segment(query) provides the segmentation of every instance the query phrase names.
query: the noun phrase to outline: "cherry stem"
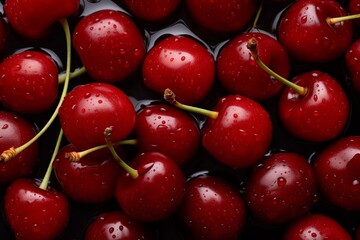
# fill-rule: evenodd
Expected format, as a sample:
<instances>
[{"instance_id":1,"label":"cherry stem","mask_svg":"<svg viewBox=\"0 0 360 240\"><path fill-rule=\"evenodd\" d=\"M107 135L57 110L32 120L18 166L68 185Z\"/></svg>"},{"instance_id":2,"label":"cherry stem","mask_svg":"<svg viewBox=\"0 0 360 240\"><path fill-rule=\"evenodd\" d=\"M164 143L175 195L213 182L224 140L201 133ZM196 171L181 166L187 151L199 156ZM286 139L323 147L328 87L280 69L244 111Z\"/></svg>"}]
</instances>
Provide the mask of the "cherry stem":
<instances>
[{"instance_id":1,"label":"cherry stem","mask_svg":"<svg viewBox=\"0 0 360 240\"><path fill-rule=\"evenodd\" d=\"M256 39L255 38L251 38L247 43L247 47L250 51L254 59L261 68L270 75L272 76L282 83L291 88L299 94L299 95L304 96L307 94L307 88L298 85L284 78L272 70L262 62L258 55L258 44Z\"/></svg>"},{"instance_id":2,"label":"cherry stem","mask_svg":"<svg viewBox=\"0 0 360 240\"><path fill-rule=\"evenodd\" d=\"M48 186L49 181L53 167L53 163L56 157L60 147L63 135L63 131L64 130L60 129L60 133L59 133L58 137L53 154L49 164L47 170L41 183L39 187L41 189L46 190Z\"/></svg>"},{"instance_id":3,"label":"cherry stem","mask_svg":"<svg viewBox=\"0 0 360 240\"><path fill-rule=\"evenodd\" d=\"M205 109L192 106L183 104L177 101L176 98L175 94L171 89L167 88L164 92L164 99L171 104L180 109L187 111L196 113L215 119L217 118L219 113L217 111L213 111Z\"/></svg>"},{"instance_id":4,"label":"cherry stem","mask_svg":"<svg viewBox=\"0 0 360 240\"><path fill-rule=\"evenodd\" d=\"M70 79L71 79L75 78L85 73L86 71L85 67L80 67L82 68L79 68L72 72L70 72L70 77L69 75ZM66 77L66 73L61 73L63 74L59 74L58 82L59 84L63 84L65 81Z\"/></svg>"},{"instance_id":5,"label":"cherry stem","mask_svg":"<svg viewBox=\"0 0 360 240\"><path fill-rule=\"evenodd\" d=\"M110 138L112 133L112 127L107 127L104 132L105 138L107 145L107 146L115 159L116 160L117 160L121 167L134 179L136 179L139 175L138 171L130 166L120 158L120 157L117 153L112 143Z\"/></svg>"},{"instance_id":6,"label":"cherry stem","mask_svg":"<svg viewBox=\"0 0 360 240\"><path fill-rule=\"evenodd\" d=\"M43 127L34 137L24 144L19 147L15 148L13 147L9 149L4 151L0 156L0 162L2 161L6 162L13 158L18 154L24 150L36 141L44 134L54 121L56 118L58 114L59 109L67 92L69 84L70 75L71 59L71 35L69 25L66 19L61 19L60 22L64 30L65 35L66 39L67 49L66 70L64 83L62 93L60 97L60 99L55 110L52 115L48 121Z\"/></svg>"},{"instance_id":7,"label":"cherry stem","mask_svg":"<svg viewBox=\"0 0 360 240\"><path fill-rule=\"evenodd\" d=\"M65 153L65 158L69 160L70 161L78 161L82 158L91 153L101 149L107 148L109 146L107 144L101 145L79 152L71 152ZM137 140L135 139L131 139L127 140L124 140L113 143L112 144L113 146L122 145L135 145L137 144Z\"/></svg>"},{"instance_id":8,"label":"cherry stem","mask_svg":"<svg viewBox=\"0 0 360 240\"><path fill-rule=\"evenodd\" d=\"M253 24L251 28L251 30L255 29L257 26L257 24L261 14L263 8L264 0L262 0L258 10L255 17Z\"/></svg>"},{"instance_id":9,"label":"cherry stem","mask_svg":"<svg viewBox=\"0 0 360 240\"><path fill-rule=\"evenodd\" d=\"M356 19L360 18L360 14L352 14L354 15L350 15L339 17L330 18L330 17L326 19L326 20L329 25L333 25L340 22L350 20Z\"/></svg>"}]
</instances>

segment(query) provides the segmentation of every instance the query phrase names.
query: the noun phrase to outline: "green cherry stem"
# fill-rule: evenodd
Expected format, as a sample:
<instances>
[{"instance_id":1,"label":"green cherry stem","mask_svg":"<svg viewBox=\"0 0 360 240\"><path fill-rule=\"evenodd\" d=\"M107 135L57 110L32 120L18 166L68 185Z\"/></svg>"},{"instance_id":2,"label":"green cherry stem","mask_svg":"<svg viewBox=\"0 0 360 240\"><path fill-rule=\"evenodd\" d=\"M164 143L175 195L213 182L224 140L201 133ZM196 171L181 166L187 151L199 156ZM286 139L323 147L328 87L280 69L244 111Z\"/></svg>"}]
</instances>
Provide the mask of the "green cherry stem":
<instances>
[{"instance_id":1,"label":"green cherry stem","mask_svg":"<svg viewBox=\"0 0 360 240\"><path fill-rule=\"evenodd\" d=\"M63 135L63 132L61 128L59 133L55 148L51 159L48 166L47 170L41 183L39 187L41 189L46 190L48 186L49 181L52 171L53 167L53 163L59 150Z\"/></svg>"},{"instance_id":2,"label":"green cherry stem","mask_svg":"<svg viewBox=\"0 0 360 240\"><path fill-rule=\"evenodd\" d=\"M215 119L217 118L219 113L218 112L205 109L187 105L181 103L176 100L176 98L175 94L171 89L167 88L164 92L164 99L171 104L180 109L191 112L196 113Z\"/></svg>"},{"instance_id":3,"label":"green cherry stem","mask_svg":"<svg viewBox=\"0 0 360 240\"><path fill-rule=\"evenodd\" d=\"M18 154L24 150L29 146L39 139L47 130L49 128L56 118L58 114L59 109L67 92L69 84L70 75L71 59L71 35L69 25L66 19L61 19L60 22L64 30L65 35L66 39L67 52L66 67L65 79L61 96L56 108L48 121L43 127L34 137L24 144L19 147L16 148L12 147L9 149L4 151L0 156L0 162L2 161L6 162L13 158Z\"/></svg>"},{"instance_id":4,"label":"green cherry stem","mask_svg":"<svg viewBox=\"0 0 360 240\"><path fill-rule=\"evenodd\" d=\"M298 85L284 78L272 70L262 62L258 55L258 44L256 39L255 38L251 38L247 43L247 47L250 51L254 59L261 68L270 75L272 76L285 85L291 88L295 91L301 96L305 96L307 93L307 88Z\"/></svg>"},{"instance_id":5,"label":"green cherry stem","mask_svg":"<svg viewBox=\"0 0 360 240\"><path fill-rule=\"evenodd\" d=\"M356 19L360 18L360 14L352 14L354 15L350 15L339 17L330 18L330 17L326 19L326 20L329 25L333 25L340 22L350 20Z\"/></svg>"},{"instance_id":6,"label":"green cherry stem","mask_svg":"<svg viewBox=\"0 0 360 240\"><path fill-rule=\"evenodd\" d=\"M72 72L70 72L69 78L72 79L77 77L85 73L86 71L85 67L80 67L82 68L79 68ZM59 84L63 84L65 82L66 76L66 72L64 73L59 74L58 82Z\"/></svg>"},{"instance_id":7,"label":"green cherry stem","mask_svg":"<svg viewBox=\"0 0 360 240\"><path fill-rule=\"evenodd\" d=\"M134 179L136 179L139 175L138 171L130 166L120 158L120 157L117 153L110 139L112 133L112 129L111 127L107 127L104 132L105 138L107 145L107 146L115 159L116 159L121 167Z\"/></svg>"},{"instance_id":8,"label":"green cherry stem","mask_svg":"<svg viewBox=\"0 0 360 240\"><path fill-rule=\"evenodd\" d=\"M254 21L250 30L251 31L257 27L257 24L261 14L263 8L264 0L262 0L258 10L255 17Z\"/></svg>"},{"instance_id":9,"label":"green cherry stem","mask_svg":"<svg viewBox=\"0 0 360 240\"><path fill-rule=\"evenodd\" d=\"M82 158L91 153L97 151L101 149L107 148L109 146L106 144L102 145L101 145L79 152L71 152L65 153L65 158L69 160L70 161L78 161ZM127 139L129 140L124 140L113 143L112 144L113 146L122 145L135 145L137 144L137 140L135 139Z\"/></svg>"}]
</instances>

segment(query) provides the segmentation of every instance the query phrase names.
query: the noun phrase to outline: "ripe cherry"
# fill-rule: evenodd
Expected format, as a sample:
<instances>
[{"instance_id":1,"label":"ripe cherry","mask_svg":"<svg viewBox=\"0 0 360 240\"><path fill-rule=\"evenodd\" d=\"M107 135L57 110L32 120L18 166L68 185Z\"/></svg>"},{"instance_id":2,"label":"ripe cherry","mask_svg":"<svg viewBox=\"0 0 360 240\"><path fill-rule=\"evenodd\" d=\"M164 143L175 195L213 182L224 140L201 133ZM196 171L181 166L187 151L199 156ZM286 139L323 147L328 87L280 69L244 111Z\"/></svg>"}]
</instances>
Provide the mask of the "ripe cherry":
<instances>
[{"instance_id":1,"label":"ripe cherry","mask_svg":"<svg viewBox=\"0 0 360 240\"><path fill-rule=\"evenodd\" d=\"M191 116L176 108L165 104L154 104L145 107L138 112L135 127L135 132L137 140L137 144L139 152L151 152L155 151L163 153L171 158L179 164L183 164L193 158L197 152L200 144L201 134L198 126L194 119Z\"/></svg>"},{"instance_id":2,"label":"ripe cherry","mask_svg":"<svg viewBox=\"0 0 360 240\"><path fill-rule=\"evenodd\" d=\"M296 218L308 212L315 202L317 188L315 175L311 166L304 157L298 154L289 152L280 152L265 157L255 168L248 181L246 188L246 197L249 209L252 215L258 220L264 223L273 224L279 224L287 222Z\"/></svg>"},{"instance_id":3,"label":"ripe cherry","mask_svg":"<svg viewBox=\"0 0 360 240\"><path fill-rule=\"evenodd\" d=\"M177 95L179 100L186 104L191 104L198 103L206 97L214 81L215 73L215 65L213 57L207 49L199 42L189 36L175 36L171 35L159 41L149 52L146 56L143 65L142 72L145 85L156 92L163 93L166 88L171 88Z\"/></svg>"},{"instance_id":4,"label":"ripe cherry","mask_svg":"<svg viewBox=\"0 0 360 240\"><path fill-rule=\"evenodd\" d=\"M360 40L358 39L352 43L346 52L345 56L346 66L349 73L351 82L354 87L356 91L360 92L360 68L358 62L358 60L360 56Z\"/></svg>"},{"instance_id":5,"label":"ripe cherry","mask_svg":"<svg viewBox=\"0 0 360 240\"><path fill-rule=\"evenodd\" d=\"M347 137L341 138L327 147L315 158L314 165L314 169L318 180L319 188L324 197L329 200L332 204L348 210L360 210L360 173L360 137L356 136L351 136Z\"/></svg>"},{"instance_id":6,"label":"ripe cherry","mask_svg":"<svg viewBox=\"0 0 360 240\"><path fill-rule=\"evenodd\" d=\"M95 12L81 19L77 24L73 33L73 45L89 75L96 81L105 82L118 82L124 80L132 74L141 64L145 55L145 44L144 37L131 18L123 12L105 9Z\"/></svg>"},{"instance_id":7,"label":"ripe cherry","mask_svg":"<svg viewBox=\"0 0 360 240\"><path fill-rule=\"evenodd\" d=\"M33 125L31 124L18 114L2 111L0 111L0 149L5 150L15 146L20 146L28 141L36 135L36 131ZM8 161L0 161L0 185L7 184L18 178L28 176L33 173L38 162L39 151L37 141L31 145L25 150L12 159Z\"/></svg>"},{"instance_id":8,"label":"ripe cherry","mask_svg":"<svg viewBox=\"0 0 360 240\"><path fill-rule=\"evenodd\" d=\"M257 100L263 100L274 96L279 93L283 86L284 85L265 72L261 70L258 64L254 63L250 52L246 47L249 39L256 38L259 44L258 54L265 64L271 68L280 75L285 78L289 77L290 65L288 56L284 49L278 41L272 37L264 33L258 32L253 32L251 33L243 33L234 38L225 45L221 50L218 56L217 63L217 71L220 82L229 92L242 95Z\"/></svg>"},{"instance_id":9,"label":"ripe cherry","mask_svg":"<svg viewBox=\"0 0 360 240\"><path fill-rule=\"evenodd\" d=\"M40 113L49 109L53 106L57 99L58 89L58 69L53 59L45 53L33 50L29 50L13 54L0 63L0 101L6 108L19 113Z\"/></svg>"},{"instance_id":10,"label":"ripe cherry","mask_svg":"<svg viewBox=\"0 0 360 240\"><path fill-rule=\"evenodd\" d=\"M129 135L135 124L136 114L132 103L127 95L120 89L112 85L105 83L88 83L75 88L67 94L59 110L59 114L60 122L66 137L71 143L75 145L78 150L84 150L98 145L105 144L104 135L104 130L108 127L113 127L112 141L118 141L123 139Z\"/></svg>"},{"instance_id":11,"label":"ripe cherry","mask_svg":"<svg viewBox=\"0 0 360 240\"><path fill-rule=\"evenodd\" d=\"M188 232L192 239L232 240L239 239L245 223L246 209L244 201L238 190L228 182L218 177L208 175L191 178L187 183L187 192L184 198L184 200L179 210L179 217L186 231Z\"/></svg>"}]
</instances>

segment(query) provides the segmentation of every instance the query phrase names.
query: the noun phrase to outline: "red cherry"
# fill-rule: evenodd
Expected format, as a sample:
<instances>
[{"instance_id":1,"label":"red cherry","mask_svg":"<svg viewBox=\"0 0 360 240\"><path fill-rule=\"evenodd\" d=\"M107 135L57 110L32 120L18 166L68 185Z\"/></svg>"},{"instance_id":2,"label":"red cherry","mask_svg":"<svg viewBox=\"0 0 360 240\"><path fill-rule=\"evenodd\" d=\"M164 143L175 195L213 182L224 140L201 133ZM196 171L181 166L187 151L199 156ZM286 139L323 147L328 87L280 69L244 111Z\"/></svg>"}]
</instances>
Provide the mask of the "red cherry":
<instances>
[{"instance_id":1,"label":"red cherry","mask_svg":"<svg viewBox=\"0 0 360 240\"><path fill-rule=\"evenodd\" d=\"M256 38L259 43L258 54L264 63L280 75L285 78L289 77L290 67L289 59L286 52L279 42L270 36L260 32L254 32L252 33L244 33L234 38L224 46L218 56L217 63L217 70L219 79L221 83L229 92L242 95L257 100L262 100L267 99L279 93L283 86L283 84L269 75L258 66L254 61L250 52L247 48L247 41L253 37Z\"/></svg>"},{"instance_id":2,"label":"red cherry","mask_svg":"<svg viewBox=\"0 0 360 240\"><path fill-rule=\"evenodd\" d=\"M347 13L340 4L334 0L329 1L317 0L300 0L293 3L286 11L283 15L278 27L278 34L279 40L290 55L299 61L314 63L320 63L332 61L344 53L349 46L352 40L353 30L353 26L351 21L344 21L330 25L327 21L328 18L332 18L346 16Z\"/></svg>"},{"instance_id":3,"label":"red cherry","mask_svg":"<svg viewBox=\"0 0 360 240\"><path fill-rule=\"evenodd\" d=\"M104 131L108 126L113 128L111 141L115 142L121 140L128 136L135 124L136 114L132 103L126 94L116 87L106 83L90 83L78 86L67 94L59 110L59 114L60 122L66 138L80 150L84 150L98 145L105 144Z\"/></svg>"},{"instance_id":4,"label":"red cherry","mask_svg":"<svg viewBox=\"0 0 360 240\"><path fill-rule=\"evenodd\" d=\"M69 217L69 208L67 200L61 193L52 188L45 190L41 189L37 183L33 180L27 179L17 179L10 185L5 194L4 203L5 215L8 222L17 239L28 239L30 240L35 238L41 240L55 239L60 236L65 229L67 225Z\"/></svg>"},{"instance_id":5,"label":"red cherry","mask_svg":"<svg viewBox=\"0 0 360 240\"><path fill-rule=\"evenodd\" d=\"M181 203L185 193L185 178L181 170L175 162L170 158L160 153L154 152L138 154L130 164L130 166L138 170L139 176L134 180L129 174L124 172L119 176L115 192L116 198L121 208L131 217L140 221L152 222L165 219L175 212Z\"/></svg>"},{"instance_id":6,"label":"red cherry","mask_svg":"<svg viewBox=\"0 0 360 240\"><path fill-rule=\"evenodd\" d=\"M292 134L300 139L319 142L333 139L343 131L346 125L349 115L349 102L344 91L337 81L328 74L318 71L306 72L295 77L292 82L307 89L306 95L302 96L290 88L285 88L281 95L279 102L279 117L285 128Z\"/></svg>"},{"instance_id":7,"label":"red cherry","mask_svg":"<svg viewBox=\"0 0 360 240\"><path fill-rule=\"evenodd\" d=\"M193 239L232 240L239 239L240 235L245 223L246 209L244 201L238 190L229 183L219 177L209 176L199 176L189 180L187 184L187 192L184 198L183 204L179 210L179 216L185 228Z\"/></svg>"},{"instance_id":8,"label":"red cherry","mask_svg":"<svg viewBox=\"0 0 360 240\"><path fill-rule=\"evenodd\" d=\"M93 204L104 203L114 198L114 192L117 178L121 170L120 165L111 157L105 156L103 159L99 158L94 159L88 156L83 157L78 161L70 161L66 158L66 154L77 150L73 145L67 145L60 150L53 164L54 171L57 179L64 193L73 200L83 203Z\"/></svg>"},{"instance_id":9,"label":"red cherry","mask_svg":"<svg viewBox=\"0 0 360 240\"><path fill-rule=\"evenodd\" d=\"M250 0L225 0L219 1L197 0L186 0L186 5L189 12L191 16L197 23L203 27L212 31L219 32L234 32L238 31L243 30L250 21L256 11L256 1Z\"/></svg>"},{"instance_id":10,"label":"red cherry","mask_svg":"<svg viewBox=\"0 0 360 240\"><path fill-rule=\"evenodd\" d=\"M287 222L296 218L308 212L311 207L314 203L316 199L316 179L312 168L305 158L298 154L287 152L281 152L265 157L254 170L248 181L246 189L246 198L248 202L248 206L251 213L255 218L262 222L270 224L279 224Z\"/></svg>"},{"instance_id":11,"label":"red cherry","mask_svg":"<svg viewBox=\"0 0 360 240\"><path fill-rule=\"evenodd\" d=\"M210 118L208 119L203 131L202 141L203 145L208 152L218 160L223 163L236 169L248 167L253 165L263 157L270 145L272 138L272 123L266 110L258 103L248 98L237 95L230 95L220 99L214 109L214 111L218 112L218 116L214 119Z\"/></svg>"},{"instance_id":12,"label":"red cherry","mask_svg":"<svg viewBox=\"0 0 360 240\"><path fill-rule=\"evenodd\" d=\"M155 151L160 152L168 156L179 164L183 164L193 158L197 152L200 144L200 131L198 126L194 119L182 111L174 107L163 104L155 104L144 107L139 113L138 111L135 127L135 131L138 143L138 148L140 152L153 152Z\"/></svg>"},{"instance_id":13,"label":"red cherry","mask_svg":"<svg viewBox=\"0 0 360 240\"><path fill-rule=\"evenodd\" d=\"M155 239L154 233L144 224L132 219L121 211L115 210L113 211L100 213L88 226L86 230L85 236L84 240L96 240L100 239L105 240L111 240L116 239L127 240L144 239L148 240Z\"/></svg>"},{"instance_id":14,"label":"red cherry","mask_svg":"<svg viewBox=\"0 0 360 240\"><path fill-rule=\"evenodd\" d=\"M358 60L360 56L360 38L352 43L346 52L345 57L347 70L348 70L350 75L350 79L356 91L360 92L360 68L358 62Z\"/></svg>"},{"instance_id":15,"label":"red cherry","mask_svg":"<svg viewBox=\"0 0 360 240\"><path fill-rule=\"evenodd\" d=\"M0 100L5 107L14 111L21 113L39 113L47 110L54 105L57 99L58 89L58 69L52 58L44 53L30 50L25 52L16 53L5 59L0 65Z\"/></svg>"},{"instance_id":16,"label":"red cherry","mask_svg":"<svg viewBox=\"0 0 360 240\"><path fill-rule=\"evenodd\" d=\"M321 192L325 198L335 205L350 210L360 210L360 163L360 137L356 136L348 136L350 137L345 137L338 140L327 147L315 158L314 168Z\"/></svg>"},{"instance_id":17,"label":"red cherry","mask_svg":"<svg viewBox=\"0 0 360 240\"><path fill-rule=\"evenodd\" d=\"M325 215L321 214L311 214L303 217L297 220L288 227L284 235L283 240L321 240L325 239L334 240L351 240L352 238L342 226L333 219Z\"/></svg>"},{"instance_id":18,"label":"red cherry","mask_svg":"<svg viewBox=\"0 0 360 240\"><path fill-rule=\"evenodd\" d=\"M141 33L133 21L129 16L122 12L110 10L101 10L84 17L78 22L73 33L73 45L89 75L96 81L107 82L116 82L124 80L132 74L141 64L145 55L145 42Z\"/></svg>"},{"instance_id":19,"label":"red cherry","mask_svg":"<svg viewBox=\"0 0 360 240\"><path fill-rule=\"evenodd\" d=\"M12 147L20 146L28 141L36 135L36 132L33 125L28 122L20 116L16 114L4 111L0 111L0 148L4 150L8 149ZM10 160L5 162L0 162L0 185L7 184L16 179L16 178L28 176L35 170L36 165L38 161L38 144L39 143L35 142L26 149Z\"/></svg>"},{"instance_id":20,"label":"red cherry","mask_svg":"<svg viewBox=\"0 0 360 240\"><path fill-rule=\"evenodd\" d=\"M35 0L37 1L27 0L20 1L16 0L6 0L4 6L4 10L7 18L10 24L17 32L26 37L31 38L38 38L43 37L51 26L61 19L69 17L77 14L80 5L80 1L76 0L59 0L50 2L46 0Z\"/></svg>"},{"instance_id":21,"label":"red cherry","mask_svg":"<svg viewBox=\"0 0 360 240\"><path fill-rule=\"evenodd\" d=\"M181 0L135 0L137 1L131 0L125 0L124 2L129 9L132 14L137 17L143 20L153 22L160 21L168 17L177 9L180 4Z\"/></svg>"},{"instance_id":22,"label":"red cherry","mask_svg":"<svg viewBox=\"0 0 360 240\"><path fill-rule=\"evenodd\" d=\"M166 88L171 88L176 94L179 100L184 103L189 104L197 103L204 99L208 93L213 83L215 75L215 65L213 57L204 46L189 36L169 36L157 43L150 51L145 58L142 70L145 85L151 89L159 93L163 93Z\"/></svg>"},{"instance_id":23,"label":"red cherry","mask_svg":"<svg viewBox=\"0 0 360 240\"><path fill-rule=\"evenodd\" d=\"M352 15L359 14L360 12L360 1L358 0L349 0L348 5L348 10L350 15ZM360 25L360 20L356 19L358 20L354 20L356 25L357 25L358 28Z\"/></svg>"}]
</instances>

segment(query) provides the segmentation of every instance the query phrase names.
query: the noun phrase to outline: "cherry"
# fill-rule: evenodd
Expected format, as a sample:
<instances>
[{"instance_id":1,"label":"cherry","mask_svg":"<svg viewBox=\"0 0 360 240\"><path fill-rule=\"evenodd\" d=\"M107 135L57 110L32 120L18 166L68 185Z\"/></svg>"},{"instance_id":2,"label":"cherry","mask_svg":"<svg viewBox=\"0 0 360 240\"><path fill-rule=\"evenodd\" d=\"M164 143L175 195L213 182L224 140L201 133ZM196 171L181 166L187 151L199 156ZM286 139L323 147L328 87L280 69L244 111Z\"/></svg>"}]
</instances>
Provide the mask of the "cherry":
<instances>
[{"instance_id":1,"label":"cherry","mask_svg":"<svg viewBox=\"0 0 360 240\"><path fill-rule=\"evenodd\" d=\"M289 152L279 152L265 157L255 168L248 181L246 188L246 197L249 209L252 215L258 220L264 223L273 224L281 224L294 219L308 212L314 203L315 204L317 188L315 175L311 166L304 157L298 154Z\"/></svg>"},{"instance_id":2,"label":"cherry","mask_svg":"<svg viewBox=\"0 0 360 240\"><path fill-rule=\"evenodd\" d=\"M171 35L159 41L149 52L146 56L143 65L142 70L144 82L147 87L159 93L163 93L166 88L171 88L177 95L179 100L187 104L193 104L202 101L207 95L214 81L215 73L215 67L214 58L205 47L190 36L179 36Z\"/></svg>"},{"instance_id":3,"label":"cherry","mask_svg":"<svg viewBox=\"0 0 360 240\"><path fill-rule=\"evenodd\" d=\"M251 33L243 33L234 38L225 45L221 50L218 56L217 63L217 69L218 77L222 85L231 93L238 94L257 100L264 100L274 96L279 93L283 86L281 83L265 72L261 70L259 66L255 64L251 54L246 46L249 39L256 38L259 44L258 54L265 64L285 78L289 77L290 67L289 59L286 52L279 42L272 37L262 32L253 32Z\"/></svg>"},{"instance_id":4,"label":"cherry","mask_svg":"<svg viewBox=\"0 0 360 240\"><path fill-rule=\"evenodd\" d=\"M118 82L123 80L130 76L141 64L145 55L145 42L143 36L131 18L123 12L105 9L93 13L81 19L77 24L73 33L73 45L88 73L95 81L108 82Z\"/></svg>"},{"instance_id":5,"label":"cherry","mask_svg":"<svg viewBox=\"0 0 360 240\"><path fill-rule=\"evenodd\" d=\"M292 81L285 79L265 65L259 57L257 53L257 42L255 38L251 38L248 43L248 47L257 63L261 66L262 69L289 87L282 91L278 105L279 117L285 128L294 136L303 140L317 142L327 141L335 138L344 130L349 116L349 102L346 94L339 83L332 77L328 74L317 70L306 72L294 77Z\"/></svg>"},{"instance_id":6,"label":"cherry","mask_svg":"<svg viewBox=\"0 0 360 240\"><path fill-rule=\"evenodd\" d=\"M77 150L83 150L100 145L105 143L104 136L104 130L108 127L113 127L112 140L117 141L121 140L128 136L132 130L135 124L136 113L131 101L123 91L112 85L105 83L89 83L78 86L67 94L59 110L59 114L60 121L64 134L69 141L76 146Z\"/></svg>"},{"instance_id":7,"label":"cherry","mask_svg":"<svg viewBox=\"0 0 360 240\"><path fill-rule=\"evenodd\" d=\"M123 171L119 176L115 192L116 198L120 206L128 215L136 220L150 222L162 220L168 217L175 212L181 203L185 194L185 178L181 170L173 160L165 155L157 152L149 152L139 154L134 158L130 164L131 167L137 169L138 174L135 178L127 172Z\"/></svg>"},{"instance_id":8,"label":"cherry","mask_svg":"<svg viewBox=\"0 0 360 240\"><path fill-rule=\"evenodd\" d=\"M203 239L222 240L239 239L240 236L245 223L246 209L244 201L238 190L228 182L218 177L207 175L191 178L187 183L187 191L182 205L179 210L179 217L185 228L193 239Z\"/></svg>"},{"instance_id":9,"label":"cherry","mask_svg":"<svg viewBox=\"0 0 360 240\"><path fill-rule=\"evenodd\" d=\"M359 173L360 165L360 136L347 136L339 139L324 149L315 159L314 164L314 168L320 189L325 198L335 205L348 210L360 210L360 177Z\"/></svg>"},{"instance_id":10,"label":"cherry","mask_svg":"<svg viewBox=\"0 0 360 240\"><path fill-rule=\"evenodd\" d=\"M35 127L18 114L2 111L0 111L0 148L4 150L12 147L21 145L25 143L36 135ZM25 150L12 159L8 161L4 161L0 162L0 184L2 185L7 184L18 178L28 176L33 173L38 162L39 149L37 141Z\"/></svg>"},{"instance_id":11,"label":"cherry","mask_svg":"<svg viewBox=\"0 0 360 240\"><path fill-rule=\"evenodd\" d=\"M181 0L136 0L138 1L130 0L125 0L124 2L125 4L133 15L145 21L153 22L157 22L163 20L173 14L180 4Z\"/></svg>"},{"instance_id":12,"label":"cherry","mask_svg":"<svg viewBox=\"0 0 360 240\"><path fill-rule=\"evenodd\" d=\"M356 91L360 92L360 70L359 66L358 61L360 54L360 40L355 40L350 46L346 52L345 56L346 66L349 73L351 82L354 87Z\"/></svg>"},{"instance_id":13,"label":"cherry","mask_svg":"<svg viewBox=\"0 0 360 240\"><path fill-rule=\"evenodd\" d=\"M59 192L52 188L45 189L41 189L38 182L28 179L20 178L11 183L6 192L4 199L4 209L6 218L11 228L15 235L16 239L24 239L54 239L62 234L67 225L69 217L69 206L67 200L62 193Z\"/></svg>"},{"instance_id":14,"label":"cherry","mask_svg":"<svg viewBox=\"0 0 360 240\"><path fill-rule=\"evenodd\" d=\"M88 226L86 230L84 240L96 240L100 239L104 240L123 239L121 240L144 239L155 239L154 233L144 224L133 219L126 215L123 211L117 210L110 211L101 213L95 217Z\"/></svg>"},{"instance_id":15,"label":"cherry","mask_svg":"<svg viewBox=\"0 0 360 240\"><path fill-rule=\"evenodd\" d=\"M121 169L118 163L110 156L106 156L102 158L93 158L89 156L86 156L77 161L71 161L67 159L66 154L77 150L73 145L66 145L58 153L53 165L56 178L66 196L78 202L90 204L96 204L108 202L114 198L114 192L116 181Z\"/></svg>"},{"instance_id":16,"label":"cherry","mask_svg":"<svg viewBox=\"0 0 360 240\"><path fill-rule=\"evenodd\" d=\"M30 50L16 53L6 58L0 65L0 101L6 108L19 113L37 113L44 112L52 107L57 100L58 88L58 68L52 58L45 53L32 50Z\"/></svg>"},{"instance_id":17,"label":"cherry","mask_svg":"<svg viewBox=\"0 0 360 240\"><path fill-rule=\"evenodd\" d=\"M40 38L46 35L49 29L53 25L60 20L77 14L80 5L80 1L76 0L68 0L64 1L60 0L50 2L46 0L28 1L6 0L4 6L4 11L9 22L12 27L20 34L28 38Z\"/></svg>"},{"instance_id":18,"label":"cherry","mask_svg":"<svg viewBox=\"0 0 360 240\"><path fill-rule=\"evenodd\" d=\"M177 108L163 104L154 104L145 107L138 112L135 127L135 132L137 139L137 145L140 152L150 152L155 151L163 153L171 158L179 164L183 164L193 158L198 150L200 143L200 139L201 137L199 127L192 117L191 117Z\"/></svg>"},{"instance_id":19,"label":"cherry","mask_svg":"<svg viewBox=\"0 0 360 240\"><path fill-rule=\"evenodd\" d=\"M321 214L309 214L311 215L306 215L298 219L287 228L284 234L283 240L308 240L306 239L318 240L327 239L332 240L351 240L352 238L342 226L333 219L328 216Z\"/></svg>"},{"instance_id":20,"label":"cherry","mask_svg":"<svg viewBox=\"0 0 360 240\"><path fill-rule=\"evenodd\" d=\"M348 10L350 15L352 15L359 14L360 12L360 1L358 0L349 0L348 5ZM356 19L358 20L354 20L354 21L358 28L360 25L360 20Z\"/></svg>"},{"instance_id":21,"label":"cherry","mask_svg":"<svg viewBox=\"0 0 360 240\"><path fill-rule=\"evenodd\" d=\"M201 26L211 31L218 32L235 32L243 30L250 21L254 15L256 11L256 1L250 0L228 0L218 1L196 0L187 0L185 1L187 9L191 16L193 20Z\"/></svg>"},{"instance_id":22,"label":"cherry","mask_svg":"<svg viewBox=\"0 0 360 240\"><path fill-rule=\"evenodd\" d=\"M281 19L278 26L278 38L290 55L298 61L312 63L320 63L329 62L339 57L344 53L349 46L352 40L353 30L353 26L351 21L343 21L333 24L328 19L345 16L347 13L340 3L334 0L329 1L317 0L303 0L296 1L286 10Z\"/></svg>"}]
</instances>

